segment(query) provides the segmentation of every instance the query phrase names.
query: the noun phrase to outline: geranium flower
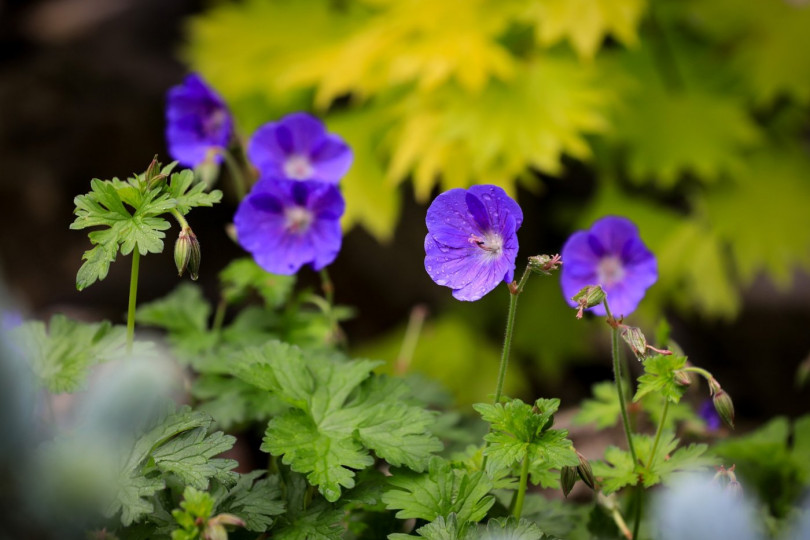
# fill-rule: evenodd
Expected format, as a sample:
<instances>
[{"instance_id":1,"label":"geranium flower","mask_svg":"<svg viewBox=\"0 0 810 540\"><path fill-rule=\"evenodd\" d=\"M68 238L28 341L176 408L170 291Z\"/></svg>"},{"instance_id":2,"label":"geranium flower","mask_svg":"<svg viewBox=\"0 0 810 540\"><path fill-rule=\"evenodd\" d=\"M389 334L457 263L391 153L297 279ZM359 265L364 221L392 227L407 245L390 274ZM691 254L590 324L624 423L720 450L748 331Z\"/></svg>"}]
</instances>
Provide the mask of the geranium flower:
<instances>
[{"instance_id":1,"label":"geranium flower","mask_svg":"<svg viewBox=\"0 0 810 540\"><path fill-rule=\"evenodd\" d=\"M353 158L352 150L338 135L327 133L322 122L310 114L298 112L287 115L279 121L265 124L256 131L250 141L248 148L249 159L260 172L260 176L284 177L295 180L312 180L337 184L350 168Z\"/></svg>"},{"instance_id":2,"label":"geranium flower","mask_svg":"<svg viewBox=\"0 0 810 540\"><path fill-rule=\"evenodd\" d=\"M600 285L607 294L607 300L613 315L626 316L635 310L648 288L657 281L657 260L640 239L637 227L627 217L607 216L596 221L588 231L579 231L570 236L564 245L561 254L563 261L561 280L564 297L573 308L577 305L571 298L587 285ZM602 316L606 314L603 304L590 308L596 314Z\"/></svg>"},{"instance_id":3,"label":"geranium flower","mask_svg":"<svg viewBox=\"0 0 810 540\"><path fill-rule=\"evenodd\" d=\"M509 283L513 280L518 244L516 232L522 224L523 214L518 204L499 187L491 185L478 185L466 190L460 188L452 189L439 195L432 203L427 212L426 221L428 232L425 239L425 270L438 285L450 287L455 298L467 301L478 300L493 289L502 281Z\"/></svg>"},{"instance_id":4,"label":"geranium flower","mask_svg":"<svg viewBox=\"0 0 810 540\"><path fill-rule=\"evenodd\" d=\"M249 194L242 200L236 212L234 220L238 241L244 249L251 253L259 266L272 273L290 275L295 273L305 264L311 264L316 271L333 262L341 248L342 236L339 220L345 209L345 201L336 186L320 182L301 182L280 178L265 178L256 183Z\"/></svg>"},{"instance_id":5,"label":"geranium flower","mask_svg":"<svg viewBox=\"0 0 810 540\"><path fill-rule=\"evenodd\" d=\"M211 149L227 148L233 134L233 121L225 103L222 98L209 87L198 74L192 73L187 76L182 84L171 88L168 93L166 112L167 125L166 134L169 152L173 159L177 160L180 164L191 167L197 166L208 158ZM213 155L218 164L222 159L222 155Z\"/></svg>"}]
</instances>

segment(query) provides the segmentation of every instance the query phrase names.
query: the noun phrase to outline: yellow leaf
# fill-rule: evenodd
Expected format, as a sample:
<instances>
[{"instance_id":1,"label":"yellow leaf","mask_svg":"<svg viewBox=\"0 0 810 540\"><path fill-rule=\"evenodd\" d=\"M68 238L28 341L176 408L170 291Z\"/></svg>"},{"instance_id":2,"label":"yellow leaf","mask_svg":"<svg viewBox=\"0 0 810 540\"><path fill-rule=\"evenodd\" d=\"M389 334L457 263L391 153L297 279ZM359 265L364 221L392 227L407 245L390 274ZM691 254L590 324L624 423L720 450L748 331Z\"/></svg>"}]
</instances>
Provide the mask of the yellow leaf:
<instances>
[{"instance_id":1,"label":"yellow leaf","mask_svg":"<svg viewBox=\"0 0 810 540\"><path fill-rule=\"evenodd\" d=\"M581 58L592 60L607 35L611 35L627 46L635 46L638 40L637 28L646 8L646 0L534 0L524 5L523 19L533 23L538 41L544 46L548 47L564 39L568 40Z\"/></svg>"},{"instance_id":2,"label":"yellow leaf","mask_svg":"<svg viewBox=\"0 0 810 540\"><path fill-rule=\"evenodd\" d=\"M400 182L413 171L416 197L425 201L439 177L444 188L466 186L478 183L494 183L514 194L516 178L529 167L550 174L558 174L561 168L561 159L564 154L585 160L592 155L584 134L603 131L607 126L602 110L608 99L608 93L597 87L594 70L565 57L546 56L527 61L509 82L493 81L478 94L470 94L450 85L432 93L411 95L398 109L398 122L387 140L391 147L392 156L387 175L392 182Z\"/></svg>"},{"instance_id":3,"label":"yellow leaf","mask_svg":"<svg viewBox=\"0 0 810 540\"><path fill-rule=\"evenodd\" d=\"M342 222L343 228L347 230L358 224L364 227L379 240L384 241L390 240L399 217L400 207L399 191L385 181L385 175L379 151L379 135L387 123L385 115L378 110L367 108L338 113L327 117L328 128L343 137L350 146L354 154L354 161L348 175L341 180L340 186L347 202L346 210Z\"/></svg>"}]
</instances>

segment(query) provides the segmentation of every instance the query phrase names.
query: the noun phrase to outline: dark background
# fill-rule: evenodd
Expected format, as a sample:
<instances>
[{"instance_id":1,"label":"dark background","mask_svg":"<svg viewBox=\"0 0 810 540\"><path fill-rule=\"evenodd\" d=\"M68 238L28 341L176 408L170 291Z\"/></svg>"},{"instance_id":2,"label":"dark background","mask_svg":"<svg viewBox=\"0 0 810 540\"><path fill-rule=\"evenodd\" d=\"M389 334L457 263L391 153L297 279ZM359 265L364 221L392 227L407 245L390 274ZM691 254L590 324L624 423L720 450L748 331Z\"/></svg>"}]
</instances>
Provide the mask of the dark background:
<instances>
[{"instance_id":1,"label":"dark background","mask_svg":"<svg viewBox=\"0 0 810 540\"><path fill-rule=\"evenodd\" d=\"M186 70L175 54L183 38L183 18L204 8L202 2L183 0L64 0L0 2L0 261L5 282L26 314L43 319L60 310L80 318L124 321L129 268L125 258L112 265L108 278L80 293L75 290L75 275L88 244L85 231L70 231L74 196L88 191L90 178L124 177L144 170L154 153L169 162L164 140L164 97L167 89L181 80ZM798 363L810 353L810 278L798 275L793 290L780 294L764 279L744 294L744 309L735 322L683 318L669 313L676 339L695 358L710 359L711 369L733 397L743 430L777 414L798 415L809 411L810 392L792 384ZM434 286L422 269L425 207L416 204L405 186L405 208L393 242L383 247L362 230L351 231L332 270L339 302L358 307L359 317L345 326L351 342L362 342L403 323L413 305L425 303L434 314L451 301L446 289ZM520 200L527 218L521 234L522 255L558 251L569 231L558 230L545 218L548 201L575 204L590 193L593 183L587 170L572 163L564 179L546 179L547 192L540 198L523 193ZM242 251L223 233L236 205L228 199L222 205L194 212L192 224L202 244L201 284L214 299L217 272ZM590 383L611 377L606 358L595 358L591 364L577 363L563 379L568 384L551 386L540 377L530 376L535 395L555 395L571 403L586 396ZM164 254L147 256L142 263L139 303L163 296L178 284L170 248ZM317 283L313 272L306 270L300 276L305 285ZM492 340L498 341L502 326L491 325ZM176 230L167 232L167 245L172 243Z\"/></svg>"}]
</instances>

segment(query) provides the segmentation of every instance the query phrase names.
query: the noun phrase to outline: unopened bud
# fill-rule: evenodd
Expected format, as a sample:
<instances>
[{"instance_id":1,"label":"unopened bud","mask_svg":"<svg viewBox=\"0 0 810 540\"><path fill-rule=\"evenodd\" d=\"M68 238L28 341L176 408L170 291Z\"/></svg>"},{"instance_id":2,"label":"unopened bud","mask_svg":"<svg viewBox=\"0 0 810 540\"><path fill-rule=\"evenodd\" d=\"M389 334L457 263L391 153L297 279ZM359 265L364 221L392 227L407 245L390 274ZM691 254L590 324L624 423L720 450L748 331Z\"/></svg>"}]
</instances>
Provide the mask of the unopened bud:
<instances>
[{"instance_id":1,"label":"unopened bud","mask_svg":"<svg viewBox=\"0 0 810 540\"><path fill-rule=\"evenodd\" d=\"M228 540L228 534L224 526L225 525L231 525L243 527L245 526L245 522L237 516L232 514L222 513L208 520L203 537L206 540Z\"/></svg>"},{"instance_id":2,"label":"unopened bud","mask_svg":"<svg viewBox=\"0 0 810 540\"><path fill-rule=\"evenodd\" d=\"M690 386L692 382L692 377L688 372L681 370L674 370L674 378L677 383L683 386Z\"/></svg>"},{"instance_id":3,"label":"unopened bud","mask_svg":"<svg viewBox=\"0 0 810 540\"><path fill-rule=\"evenodd\" d=\"M638 360L642 360L646 357L647 345L646 338L640 329L641 328L626 326L622 328L620 334L621 336L631 349Z\"/></svg>"},{"instance_id":4,"label":"unopened bud","mask_svg":"<svg viewBox=\"0 0 810 540\"><path fill-rule=\"evenodd\" d=\"M196 280L198 277L201 255L199 242L190 227L184 227L179 234L175 244L174 257L179 276L182 276L185 270L187 269L192 280Z\"/></svg>"},{"instance_id":5,"label":"unopened bud","mask_svg":"<svg viewBox=\"0 0 810 540\"><path fill-rule=\"evenodd\" d=\"M538 255L529 257L528 267L534 272L545 275L550 275L552 271L558 269L562 262L560 255L557 254L552 256L546 255Z\"/></svg>"},{"instance_id":6,"label":"unopened bud","mask_svg":"<svg viewBox=\"0 0 810 540\"><path fill-rule=\"evenodd\" d=\"M579 475L579 476L586 485L593 490L595 490L595 486L596 484L591 465L589 461L581 454L578 452L576 452L579 459L579 464L576 469Z\"/></svg>"},{"instance_id":7,"label":"unopened bud","mask_svg":"<svg viewBox=\"0 0 810 540\"><path fill-rule=\"evenodd\" d=\"M734 408L733 403L729 395L724 390L720 389L714 393L713 402L715 409L721 418L729 427L734 428Z\"/></svg>"},{"instance_id":8,"label":"unopened bud","mask_svg":"<svg viewBox=\"0 0 810 540\"><path fill-rule=\"evenodd\" d=\"M144 173L144 180L148 187L152 187L156 183L167 178L167 175L161 173L161 164L157 161L157 156L156 154Z\"/></svg>"},{"instance_id":9,"label":"unopened bud","mask_svg":"<svg viewBox=\"0 0 810 540\"><path fill-rule=\"evenodd\" d=\"M560 471L560 478L561 488L565 497L567 497L577 480L578 476L576 468L569 466L563 466Z\"/></svg>"},{"instance_id":10,"label":"unopened bud","mask_svg":"<svg viewBox=\"0 0 810 540\"><path fill-rule=\"evenodd\" d=\"M596 306L602 303L606 297L606 294L600 285L589 285L580 290L571 300L575 301L578 305L577 319L583 318L582 317L584 309Z\"/></svg>"},{"instance_id":11,"label":"unopened bud","mask_svg":"<svg viewBox=\"0 0 810 540\"><path fill-rule=\"evenodd\" d=\"M797 369L796 376L796 383L799 388L803 388L810 380L810 356L801 363Z\"/></svg>"}]
</instances>

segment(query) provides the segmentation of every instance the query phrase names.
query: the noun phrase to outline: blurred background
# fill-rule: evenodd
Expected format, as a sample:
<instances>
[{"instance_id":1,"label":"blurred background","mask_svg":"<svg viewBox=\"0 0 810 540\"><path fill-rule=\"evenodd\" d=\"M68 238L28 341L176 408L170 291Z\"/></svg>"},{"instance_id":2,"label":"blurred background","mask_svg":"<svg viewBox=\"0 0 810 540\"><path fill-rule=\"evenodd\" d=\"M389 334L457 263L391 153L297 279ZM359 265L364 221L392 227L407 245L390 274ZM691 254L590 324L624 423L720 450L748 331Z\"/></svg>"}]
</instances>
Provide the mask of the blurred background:
<instances>
[{"instance_id":1,"label":"blurred background","mask_svg":"<svg viewBox=\"0 0 810 540\"><path fill-rule=\"evenodd\" d=\"M198 71L228 102L245 142L257 126L296 110L312 111L352 145L357 160L341 187L347 199L345 247L331 269L338 303L357 307L357 317L345 325L353 353L394 361L415 306L428 309L411 367L443 380L462 405L485 399L494 385L509 295L503 285L477 303L460 303L429 279L423 268L424 213L433 197L447 188L494 182L516 196L524 211L518 272L529 255L558 252L568 235L608 213L631 217L659 261L660 279L628 321L651 334L663 318L693 362L713 372L734 399L742 430L775 415L795 416L810 411L810 390L795 378L810 350L810 2L799 0L655 0L247 0L236 2L133 0L0 0L0 250L3 278L25 315L44 319L56 311L91 320L124 321L129 265L119 260L106 279L79 294L74 277L89 244L84 231L70 231L74 196L88 191L90 178L124 177L144 170L154 154L169 162L164 136L165 92L189 71ZM611 378L607 329L599 319L576 321L554 277L533 277L519 303L509 394L526 398L561 397L565 408L589 395L592 383ZM242 251L224 233L237 204L223 176L224 203L194 212L192 224L202 245L201 283L210 299L216 298L217 273ZM139 303L159 298L179 285L170 250L142 260ZM305 269L302 286L318 286L315 274Z\"/></svg>"}]
</instances>

